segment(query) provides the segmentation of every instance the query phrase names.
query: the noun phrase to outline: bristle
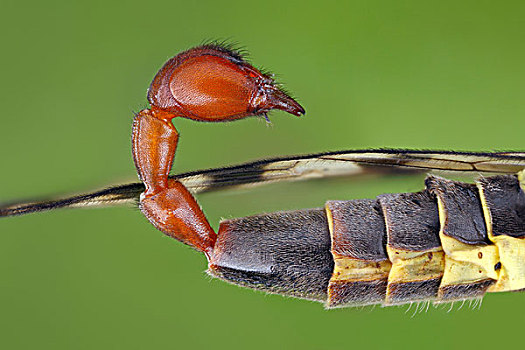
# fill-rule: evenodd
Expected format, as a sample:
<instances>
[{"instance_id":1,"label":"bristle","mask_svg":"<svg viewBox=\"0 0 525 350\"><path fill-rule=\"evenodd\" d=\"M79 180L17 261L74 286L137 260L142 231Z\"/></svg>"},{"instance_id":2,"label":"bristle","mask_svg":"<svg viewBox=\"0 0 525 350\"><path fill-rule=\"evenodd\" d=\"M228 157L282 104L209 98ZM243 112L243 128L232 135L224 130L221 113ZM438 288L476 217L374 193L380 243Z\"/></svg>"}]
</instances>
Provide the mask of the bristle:
<instances>
[{"instance_id":1,"label":"bristle","mask_svg":"<svg viewBox=\"0 0 525 350\"><path fill-rule=\"evenodd\" d=\"M227 54L237 60L244 62L248 62L249 54L245 47L236 42L232 41L229 39L212 39L210 40L206 40L198 47L202 47L211 48L220 51Z\"/></svg>"}]
</instances>

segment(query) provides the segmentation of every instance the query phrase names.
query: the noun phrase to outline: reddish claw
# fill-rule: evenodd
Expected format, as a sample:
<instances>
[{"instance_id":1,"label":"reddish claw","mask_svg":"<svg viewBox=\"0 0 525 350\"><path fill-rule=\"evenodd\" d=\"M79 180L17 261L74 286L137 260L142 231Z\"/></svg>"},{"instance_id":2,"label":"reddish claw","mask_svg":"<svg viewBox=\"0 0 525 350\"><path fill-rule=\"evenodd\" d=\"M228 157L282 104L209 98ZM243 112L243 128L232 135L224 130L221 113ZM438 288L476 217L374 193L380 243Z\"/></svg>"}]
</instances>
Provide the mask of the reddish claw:
<instances>
[{"instance_id":1,"label":"reddish claw","mask_svg":"<svg viewBox=\"0 0 525 350\"><path fill-rule=\"evenodd\" d=\"M216 239L216 234L212 229L196 201L186 188L180 182L168 180L178 141L178 132L170 121L177 116L199 121L230 121L256 115L264 115L272 109L279 109L294 115L299 116L305 113L304 109L293 99L281 90L270 77L262 73L248 63L236 52L219 45L212 44L197 47L181 53L168 61L157 74L150 87L148 97L151 107L140 112L134 119L132 139L134 161L140 179L146 188L140 199L140 209L152 224L164 233L185 243L203 252L210 258Z\"/></svg>"}]
</instances>

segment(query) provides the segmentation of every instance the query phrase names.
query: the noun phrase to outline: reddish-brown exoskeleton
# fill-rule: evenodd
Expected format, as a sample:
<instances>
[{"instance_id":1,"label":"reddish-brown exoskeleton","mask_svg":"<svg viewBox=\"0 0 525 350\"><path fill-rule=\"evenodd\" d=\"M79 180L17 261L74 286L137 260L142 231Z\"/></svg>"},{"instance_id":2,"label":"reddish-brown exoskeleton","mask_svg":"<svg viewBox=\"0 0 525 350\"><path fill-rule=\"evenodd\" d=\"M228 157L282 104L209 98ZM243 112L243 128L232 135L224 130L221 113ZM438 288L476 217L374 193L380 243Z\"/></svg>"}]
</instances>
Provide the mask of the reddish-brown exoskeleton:
<instances>
[{"instance_id":1,"label":"reddish-brown exoskeleton","mask_svg":"<svg viewBox=\"0 0 525 350\"><path fill-rule=\"evenodd\" d=\"M140 210L156 228L168 235L196 248L210 258L217 237L195 199L180 182L168 179L178 142L178 133L172 123L173 118L182 117L200 121L231 121L249 116L262 115L273 109L279 109L297 116L304 114L304 109L293 99L281 90L270 77L262 73L244 60L239 53L220 45L212 44L197 47L181 53L168 61L157 74L149 88L148 97L151 107L138 113L134 120L132 137L134 162L140 179L144 184L146 189L140 196Z\"/></svg>"}]
</instances>

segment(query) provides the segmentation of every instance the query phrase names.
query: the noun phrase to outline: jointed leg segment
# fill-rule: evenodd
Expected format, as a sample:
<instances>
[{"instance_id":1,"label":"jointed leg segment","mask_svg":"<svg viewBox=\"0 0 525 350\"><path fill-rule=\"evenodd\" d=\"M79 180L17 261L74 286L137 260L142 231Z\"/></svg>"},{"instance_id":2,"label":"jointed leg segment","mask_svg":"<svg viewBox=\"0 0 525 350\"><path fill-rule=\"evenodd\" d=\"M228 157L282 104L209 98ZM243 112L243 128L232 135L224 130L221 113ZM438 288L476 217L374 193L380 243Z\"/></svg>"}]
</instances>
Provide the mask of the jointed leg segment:
<instances>
[{"instance_id":1,"label":"jointed leg segment","mask_svg":"<svg viewBox=\"0 0 525 350\"><path fill-rule=\"evenodd\" d=\"M140 198L140 208L143 213L155 227L166 234L183 242L205 253L210 258L216 239L216 235L204 215L199 205L191 194L180 182L168 179L178 142L178 133L170 120L175 116L155 109L147 109L140 112L134 119L132 140L133 146L133 158L140 178L147 188Z\"/></svg>"}]
</instances>

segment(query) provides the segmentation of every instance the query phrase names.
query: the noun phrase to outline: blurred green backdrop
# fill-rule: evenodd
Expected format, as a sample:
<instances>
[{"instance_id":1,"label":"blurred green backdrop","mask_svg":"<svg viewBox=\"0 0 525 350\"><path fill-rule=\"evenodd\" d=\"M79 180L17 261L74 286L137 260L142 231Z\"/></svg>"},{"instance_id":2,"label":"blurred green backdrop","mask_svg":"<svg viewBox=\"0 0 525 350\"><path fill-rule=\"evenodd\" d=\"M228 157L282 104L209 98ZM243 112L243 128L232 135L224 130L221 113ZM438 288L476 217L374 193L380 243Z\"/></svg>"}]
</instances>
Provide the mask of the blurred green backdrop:
<instances>
[{"instance_id":1,"label":"blurred green backdrop","mask_svg":"<svg viewBox=\"0 0 525 350\"><path fill-rule=\"evenodd\" d=\"M254 118L230 124L206 124L177 120L181 138L174 168L178 172L230 164L270 156L352 148L403 147L466 150L524 150L523 127L525 85L525 3L521 1L330 1L314 2L180 1L72 2L3 0L0 27L2 42L0 95L2 99L0 201L59 193L72 193L136 179L130 152L130 131L133 112L146 107L146 90L155 73L168 58L209 38L231 39L249 48L253 64L273 70L306 108L308 113L302 120L279 112L272 113L272 127ZM414 315L407 307L342 309L328 312L319 304L255 292L210 279L205 273L205 257L157 232L135 209L120 207L85 210L66 210L0 220L0 347L4 349L142 349L199 347L213 349L250 348L254 349L285 348L319 349L336 347L403 348L417 345L430 349L477 347L511 347L520 344L525 312L525 293L488 294L480 310L438 308ZM422 188L422 178L398 178L363 182L346 180L273 185L255 190L206 194L198 198L215 227L221 218L242 216L267 211L322 206L325 200L370 197L383 192L412 191Z\"/></svg>"}]
</instances>

